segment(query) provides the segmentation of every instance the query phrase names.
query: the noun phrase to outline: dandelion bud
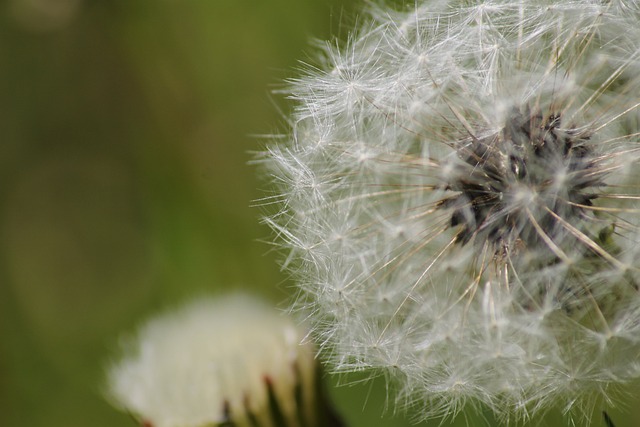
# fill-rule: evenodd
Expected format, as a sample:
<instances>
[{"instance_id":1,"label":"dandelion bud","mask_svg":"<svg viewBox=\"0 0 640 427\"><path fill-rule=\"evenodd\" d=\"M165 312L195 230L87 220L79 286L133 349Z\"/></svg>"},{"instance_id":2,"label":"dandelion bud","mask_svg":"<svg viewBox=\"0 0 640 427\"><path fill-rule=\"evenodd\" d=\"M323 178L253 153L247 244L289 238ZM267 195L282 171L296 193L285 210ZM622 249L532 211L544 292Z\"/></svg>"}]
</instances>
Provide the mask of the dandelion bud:
<instances>
[{"instance_id":1,"label":"dandelion bud","mask_svg":"<svg viewBox=\"0 0 640 427\"><path fill-rule=\"evenodd\" d=\"M285 263L302 289L299 307L309 311L318 340L336 371L382 370L397 383L399 404L422 406L422 417L456 415L466 404L486 406L500 417L525 419L553 407L590 413L598 398L611 405L611 389L640 377L640 4L621 0L523 1L453 1L419 1L408 11L395 11L374 5L345 43L327 43L317 64L291 83L289 94L295 105L288 142L271 145L263 159L277 188L280 209L266 217L288 254Z\"/></svg>"},{"instance_id":2,"label":"dandelion bud","mask_svg":"<svg viewBox=\"0 0 640 427\"><path fill-rule=\"evenodd\" d=\"M205 427L212 426L307 427L340 426L340 422L327 404L318 381L314 347L309 344L300 345L304 333L289 320L248 297L233 296L218 300L208 299L196 301L177 311L153 319L143 326L123 359L109 370L109 395L116 405L132 413L146 427Z\"/></svg>"}]
</instances>

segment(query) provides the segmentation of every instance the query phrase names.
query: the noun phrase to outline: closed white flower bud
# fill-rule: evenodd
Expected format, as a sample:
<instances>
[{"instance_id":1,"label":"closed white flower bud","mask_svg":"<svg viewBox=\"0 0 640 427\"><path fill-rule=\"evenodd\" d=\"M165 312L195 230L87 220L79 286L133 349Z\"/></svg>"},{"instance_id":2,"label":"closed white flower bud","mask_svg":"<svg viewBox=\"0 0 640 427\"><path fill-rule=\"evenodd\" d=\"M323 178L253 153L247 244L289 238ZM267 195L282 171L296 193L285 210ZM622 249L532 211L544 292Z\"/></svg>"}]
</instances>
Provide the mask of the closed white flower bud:
<instances>
[{"instance_id":1,"label":"closed white flower bud","mask_svg":"<svg viewBox=\"0 0 640 427\"><path fill-rule=\"evenodd\" d=\"M288 143L273 144L263 158L279 190L280 209L266 218L289 253L285 262L303 290L299 306L309 311L317 338L337 372L380 368L397 382L399 403L422 406L422 416L455 415L467 404L484 404L503 418L527 418L552 407L589 413L598 398L610 399L610 389L640 377L640 4L625 0L517 1L420 1L409 11L395 11L375 6L343 45L327 44L319 64L291 83L290 96L296 104Z\"/></svg>"},{"instance_id":2,"label":"closed white flower bud","mask_svg":"<svg viewBox=\"0 0 640 427\"><path fill-rule=\"evenodd\" d=\"M332 426L340 425L327 406L318 384L314 345L308 344L300 345L304 333L287 318L254 300L243 296L234 296L221 299L198 300L181 309L152 319L141 328L134 341L129 344L124 358L109 369L108 393L115 404L135 415L145 427L201 427L218 425L231 426L293 427Z\"/></svg>"}]
</instances>

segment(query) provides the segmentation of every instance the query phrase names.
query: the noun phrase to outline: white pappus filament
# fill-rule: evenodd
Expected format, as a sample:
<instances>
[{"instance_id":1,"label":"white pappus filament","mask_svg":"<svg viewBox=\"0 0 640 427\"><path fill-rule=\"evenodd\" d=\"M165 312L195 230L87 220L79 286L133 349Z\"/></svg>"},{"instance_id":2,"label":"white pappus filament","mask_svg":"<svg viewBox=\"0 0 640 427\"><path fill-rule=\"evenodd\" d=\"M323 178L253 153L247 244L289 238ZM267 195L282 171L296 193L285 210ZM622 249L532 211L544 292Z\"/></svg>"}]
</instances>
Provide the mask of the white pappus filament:
<instances>
[{"instance_id":1,"label":"white pappus filament","mask_svg":"<svg viewBox=\"0 0 640 427\"><path fill-rule=\"evenodd\" d=\"M345 43L327 43L317 64L291 83L288 93L295 103L288 143L272 144L262 158L277 188L277 195L264 201L279 207L265 218L288 253L285 263L302 290L297 307L310 312L318 340L335 371L382 369L397 384L399 404L421 406L421 417L456 415L466 403L488 405L499 417L524 419L553 407L589 412L598 398L610 399L610 389L640 376L640 5L631 1L476 1L420 1L404 12L374 5Z\"/></svg>"}]
</instances>

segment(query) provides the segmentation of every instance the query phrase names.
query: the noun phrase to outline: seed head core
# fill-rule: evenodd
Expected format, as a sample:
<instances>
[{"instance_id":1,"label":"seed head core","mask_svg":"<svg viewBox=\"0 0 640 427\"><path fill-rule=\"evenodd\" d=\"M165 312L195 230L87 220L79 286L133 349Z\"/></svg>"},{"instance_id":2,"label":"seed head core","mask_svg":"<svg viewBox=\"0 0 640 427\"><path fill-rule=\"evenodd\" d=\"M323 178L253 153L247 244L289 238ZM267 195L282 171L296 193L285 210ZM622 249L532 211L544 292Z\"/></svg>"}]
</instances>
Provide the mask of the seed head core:
<instances>
[{"instance_id":1,"label":"seed head core","mask_svg":"<svg viewBox=\"0 0 640 427\"><path fill-rule=\"evenodd\" d=\"M480 138L475 136L459 144L457 151L457 165L445 188L456 193L442 202L441 206L452 210L450 225L460 227L457 237L459 243L466 244L474 238L479 242L489 241L496 255L524 246L531 249L565 237L566 229L558 218L571 224L589 216L589 208L597 195L594 190L604 185L604 172L593 146L590 133L573 127L563 128L560 113L544 114L527 109L523 112L513 108L499 133Z\"/></svg>"}]
</instances>

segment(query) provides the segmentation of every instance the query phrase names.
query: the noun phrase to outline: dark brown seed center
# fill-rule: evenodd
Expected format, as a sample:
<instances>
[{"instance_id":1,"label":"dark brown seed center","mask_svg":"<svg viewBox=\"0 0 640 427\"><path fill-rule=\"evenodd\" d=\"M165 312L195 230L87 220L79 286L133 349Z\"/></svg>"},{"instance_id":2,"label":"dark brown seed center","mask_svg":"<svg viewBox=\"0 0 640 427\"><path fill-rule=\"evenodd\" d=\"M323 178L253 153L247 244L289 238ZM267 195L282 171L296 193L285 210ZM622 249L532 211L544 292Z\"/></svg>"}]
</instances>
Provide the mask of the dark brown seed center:
<instances>
[{"instance_id":1,"label":"dark brown seed center","mask_svg":"<svg viewBox=\"0 0 640 427\"><path fill-rule=\"evenodd\" d=\"M474 238L480 242L488 241L493 247L496 254L523 246L532 248L549 241L560 242L567 234L566 227L558 217L570 224L589 216L589 208L597 196L593 190L604 185L604 171L591 143L589 133L579 131L574 127L562 128L560 114L544 116L540 113L524 112L514 109L509 116L501 132L481 139L475 138L460 144L457 150L458 159L452 175L445 178L447 190L456 193L441 202L441 207L451 210L451 227L459 227L457 241L461 244L466 244Z\"/></svg>"}]
</instances>

